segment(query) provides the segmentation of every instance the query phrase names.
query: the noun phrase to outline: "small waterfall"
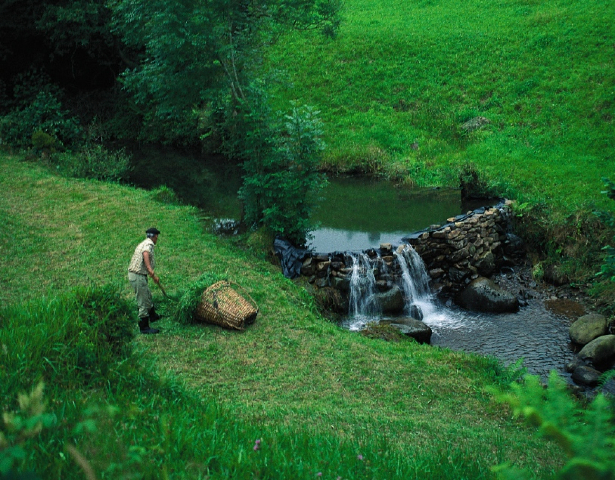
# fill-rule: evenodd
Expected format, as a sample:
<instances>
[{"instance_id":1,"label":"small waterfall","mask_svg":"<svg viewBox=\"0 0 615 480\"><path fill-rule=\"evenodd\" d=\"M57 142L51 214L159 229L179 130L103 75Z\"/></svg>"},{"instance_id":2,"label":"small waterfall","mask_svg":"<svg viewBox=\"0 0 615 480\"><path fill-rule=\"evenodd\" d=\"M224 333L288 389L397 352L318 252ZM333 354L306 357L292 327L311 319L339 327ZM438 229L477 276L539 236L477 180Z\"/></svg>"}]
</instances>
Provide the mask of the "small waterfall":
<instances>
[{"instance_id":1,"label":"small waterfall","mask_svg":"<svg viewBox=\"0 0 615 480\"><path fill-rule=\"evenodd\" d=\"M429 285L430 279L421 258L411 245L407 245L393 253L397 265L391 267L379 256L372 258L366 253L347 252L347 264L351 263L348 326L350 330L361 330L368 322L383 320L383 314L378 296L377 279L389 284L394 283L401 289L405 300L404 310L403 314L420 320L439 321L441 315L435 301Z\"/></svg>"},{"instance_id":2,"label":"small waterfall","mask_svg":"<svg viewBox=\"0 0 615 480\"><path fill-rule=\"evenodd\" d=\"M394 253L402 272L401 279L401 283L406 299L405 313L414 317L422 318L434 313L436 308L433 302L432 294L429 285L430 278L426 270L422 259L412 246L406 245L400 252L396 251Z\"/></svg>"},{"instance_id":3,"label":"small waterfall","mask_svg":"<svg viewBox=\"0 0 615 480\"><path fill-rule=\"evenodd\" d=\"M415 301L427 297L431 295L429 284L430 279L426 271L423 261L416 251L410 245L406 245L400 253L395 250L394 254L397 259L402 271L402 284L404 292L410 301Z\"/></svg>"},{"instance_id":4,"label":"small waterfall","mask_svg":"<svg viewBox=\"0 0 615 480\"><path fill-rule=\"evenodd\" d=\"M352 261L352 270L350 282L349 315L354 318L356 322L364 324L372 318L378 316L380 312L377 304L374 300L374 295L376 292L376 281L374 273L374 266L367 254L363 253L358 254L348 253Z\"/></svg>"}]
</instances>

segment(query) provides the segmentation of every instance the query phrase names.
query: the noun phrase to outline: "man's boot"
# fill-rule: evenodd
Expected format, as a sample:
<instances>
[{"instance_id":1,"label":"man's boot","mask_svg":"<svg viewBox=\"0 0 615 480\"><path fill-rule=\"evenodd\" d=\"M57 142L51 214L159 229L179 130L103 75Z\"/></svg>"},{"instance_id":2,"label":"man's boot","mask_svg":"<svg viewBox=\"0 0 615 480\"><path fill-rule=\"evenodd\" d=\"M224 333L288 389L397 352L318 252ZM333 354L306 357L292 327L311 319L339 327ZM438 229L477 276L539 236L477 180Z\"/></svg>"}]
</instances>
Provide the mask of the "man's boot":
<instances>
[{"instance_id":1,"label":"man's boot","mask_svg":"<svg viewBox=\"0 0 615 480\"><path fill-rule=\"evenodd\" d=\"M163 318L155 311L155 307L154 306L150 309L149 310L149 318L151 322L153 322L157 321L161 318Z\"/></svg>"},{"instance_id":2,"label":"man's boot","mask_svg":"<svg viewBox=\"0 0 615 480\"><path fill-rule=\"evenodd\" d=\"M159 333L159 330L150 327L149 322L150 322L149 317L144 317L139 320L139 323L140 333L145 334L155 334Z\"/></svg>"}]
</instances>

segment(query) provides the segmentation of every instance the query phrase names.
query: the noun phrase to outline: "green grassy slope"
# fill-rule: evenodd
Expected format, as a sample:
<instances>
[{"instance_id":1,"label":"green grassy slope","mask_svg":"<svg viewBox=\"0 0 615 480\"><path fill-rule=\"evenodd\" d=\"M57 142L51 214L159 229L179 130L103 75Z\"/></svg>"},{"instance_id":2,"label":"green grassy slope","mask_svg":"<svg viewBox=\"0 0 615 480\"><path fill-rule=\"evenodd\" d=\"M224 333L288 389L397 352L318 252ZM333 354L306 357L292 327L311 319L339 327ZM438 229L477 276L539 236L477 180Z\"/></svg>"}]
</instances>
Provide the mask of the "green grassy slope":
<instances>
[{"instance_id":1,"label":"green grassy slope","mask_svg":"<svg viewBox=\"0 0 615 480\"><path fill-rule=\"evenodd\" d=\"M615 161L615 33L613 0L583 1L486 0L388 1L346 0L344 20L338 39L326 41L314 32L296 34L281 41L270 50L268 68L278 76L273 88L280 109L291 99L318 107L326 124L328 149L326 163L331 169L347 169L359 165L409 179L419 184L456 184L460 168L473 163L497 192L522 201L549 202L565 214L590 201L611 208L600 195L602 176L613 176ZM491 122L470 133L462 128L463 123L479 115Z\"/></svg>"},{"instance_id":2,"label":"green grassy slope","mask_svg":"<svg viewBox=\"0 0 615 480\"><path fill-rule=\"evenodd\" d=\"M0 156L0 214L5 221L0 233L0 291L2 303L17 306L26 298L39 303L42 295L56 296L80 285L118 284L132 302L124 272L135 245L142 238L144 229L155 224L162 232L157 249L157 271L172 297L204 272L213 272L239 282L261 307L257 322L242 334L202 325L182 326L167 318L160 322L163 334L136 338L137 355L111 371L106 382L82 386L78 391L49 387L49 405L61 425L77 424L80 410L97 401L119 406L119 411L100 424L94 445L69 432L45 435L32 453L30 465L44 465L51 479L70 468L60 459L64 442L75 442L100 470L115 462L129 472L163 472L169 478L228 478L234 471L237 478L314 478L317 472L324 472L323 478L425 478L492 478L490 466L507 461L530 468L544 479L561 463L561 452L550 443L536 439L491 398L484 388L502 383L497 364L492 360L403 341L395 344L369 339L340 329L318 316L309 295L281 275L277 268L206 233L193 208L164 205L153 201L149 192L116 185L59 178L16 157ZM39 378L16 377L0 366L0 385L20 385L7 392L0 387L0 406L10 409L19 390L28 390ZM0 328L1 355L11 355L11 362L18 364L28 354L9 332ZM31 332L29 343L48 349L47 338L37 338L37 322L45 322L45 314L10 328ZM171 313L175 304L154 291L160 311ZM255 438L263 438L263 456L249 456ZM38 372L50 367L43 365L24 365L21 371ZM370 458L357 471L357 455L368 452ZM172 379L176 388L159 384L154 375ZM224 412L211 413L217 404Z\"/></svg>"}]
</instances>

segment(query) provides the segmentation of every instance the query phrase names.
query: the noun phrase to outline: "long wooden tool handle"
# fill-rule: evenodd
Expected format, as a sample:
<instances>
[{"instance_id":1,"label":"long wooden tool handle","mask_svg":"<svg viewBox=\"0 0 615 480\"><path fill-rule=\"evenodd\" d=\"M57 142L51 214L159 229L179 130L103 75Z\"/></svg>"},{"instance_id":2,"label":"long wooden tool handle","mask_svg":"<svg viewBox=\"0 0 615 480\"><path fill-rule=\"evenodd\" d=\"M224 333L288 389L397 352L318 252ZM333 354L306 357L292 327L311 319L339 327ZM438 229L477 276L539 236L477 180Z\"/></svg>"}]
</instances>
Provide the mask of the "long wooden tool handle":
<instances>
[{"instance_id":1,"label":"long wooden tool handle","mask_svg":"<svg viewBox=\"0 0 615 480\"><path fill-rule=\"evenodd\" d=\"M158 283L157 284L161 290L164 296L168 298L168 296L164 288L161 284L159 280L156 282L154 283Z\"/></svg>"}]
</instances>

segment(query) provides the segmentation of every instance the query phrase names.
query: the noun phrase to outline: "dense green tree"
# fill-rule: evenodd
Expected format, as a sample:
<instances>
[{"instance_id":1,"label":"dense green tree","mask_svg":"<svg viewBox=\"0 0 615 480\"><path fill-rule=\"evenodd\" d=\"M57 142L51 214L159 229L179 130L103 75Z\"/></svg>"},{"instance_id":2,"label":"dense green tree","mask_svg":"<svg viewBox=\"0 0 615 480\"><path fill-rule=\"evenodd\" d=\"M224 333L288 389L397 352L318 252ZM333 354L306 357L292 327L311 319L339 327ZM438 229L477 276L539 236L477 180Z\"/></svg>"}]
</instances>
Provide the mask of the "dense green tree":
<instances>
[{"instance_id":1,"label":"dense green tree","mask_svg":"<svg viewBox=\"0 0 615 480\"><path fill-rule=\"evenodd\" d=\"M318 172L318 165L324 145L321 139L322 126L317 113L313 108L292 106L290 114L282 116L271 111L266 93L257 82L246 87L244 92L251 102L240 100L233 106L233 114L226 115L225 131L233 132L224 143L225 154L242 160L245 173L239 195L243 205L243 221L248 225L266 228L298 245L304 244L313 226L310 219L311 212L318 202L319 193L326 182L325 176Z\"/></svg>"},{"instance_id":2,"label":"dense green tree","mask_svg":"<svg viewBox=\"0 0 615 480\"><path fill-rule=\"evenodd\" d=\"M78 101L82 92L103 89L114 104L104 119L118 134L145 141L196 145L208 137L210 146L242 162L246 171L241 196L246 208L246 220L252 224L264 225L299 242L304 239L313 194L322 182L314 170L320 149L318 124L312 111L295 109L285 124L282 116L273 114L264 102L266 87L256 87L263 50L287 30L321 28L325 34L334 35L339 23L340 0L71 0L6 0L0 7L0 62L13 65L0 75L0 136L13 145L28 147L34 132L48 134L62 147L75 147L82 126L100 115L96 112L85 116L83 106L91 101ZM119 76L124 89L113 89Z\"/></svg>"},{"instance_id":3,"label":"dense green tree","mask_svg":"<svg viewBox=\"0 0 615 480\"><path fill-rule=\"evenodd\" d=\"M296 243L303 243L309 230L309 215L322 179L315 170L321 148L319 125L314 113L307 109L296 109L285 119L272 113L267 102L266 89L258 79L258 70L263 49L287 29L323 28L326 33L332 34L339 24L337 0L267 0L258 2L247 0L119 0L112 5L116 16L116 31L122 33L125 44L144 47L135 61L139 66L123 73L123 81L143 113L145 127L156 132L174 130L172 135L189 139L191 134L197 134L202 138L216 131L219 141L217 147L227 155L243 162L245 174L240 196L244 205L244 220L251 225L263 225L276 233L283 234Z\"/></svg>"},{"instance_id":4,"label":"dense green tree","mask_svg":"<svg viewBox=\"0 0 615 480\"><path fill-rule=\"evenodd\" d=\"M204 111L211 101L229 92L234 99L244 98L243 90L253 77L263 47L289 28L324 28L331 33L337 26L338 0L267 0L261 3L242 0L60 0L4 0L0 5L0 114L28 106L43 89L57 97L66 92L73 96L85 91L108 90L115 86L118 75L123 71L124 85L137 106L131 112L137 122L143 122L153 133L146 139L154 141L175 136L196 138L197 120L204 118Z\"/></svg>"},{"instance_id":5,"label":"dense green tree","mask_svg":"<svg viewBox=\"0 0 615 480\"><path fill-rule=\"evenodd\" d=\"M195 128L211 110L214 101L248 101L245 90L252 80L259 65L263 47L272 42L284 31L291 29L322 28L331 33L338 27L339 0L267 0L258 2L247 0L178 0L171 2L164 0L118 0L111 4L115 14L115 32L136 49L143 47L135 61L138 66L124 72L123 77L127 89L132 93L148 122L186 123L188 129Z\"/></svg>"}]
</instances>

